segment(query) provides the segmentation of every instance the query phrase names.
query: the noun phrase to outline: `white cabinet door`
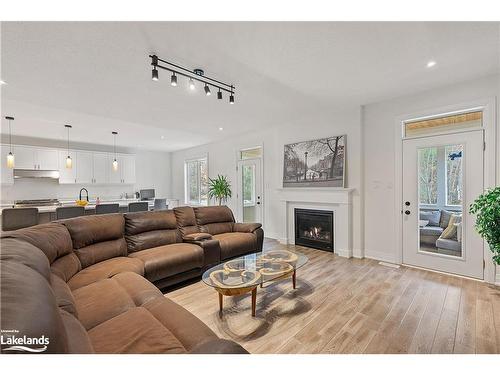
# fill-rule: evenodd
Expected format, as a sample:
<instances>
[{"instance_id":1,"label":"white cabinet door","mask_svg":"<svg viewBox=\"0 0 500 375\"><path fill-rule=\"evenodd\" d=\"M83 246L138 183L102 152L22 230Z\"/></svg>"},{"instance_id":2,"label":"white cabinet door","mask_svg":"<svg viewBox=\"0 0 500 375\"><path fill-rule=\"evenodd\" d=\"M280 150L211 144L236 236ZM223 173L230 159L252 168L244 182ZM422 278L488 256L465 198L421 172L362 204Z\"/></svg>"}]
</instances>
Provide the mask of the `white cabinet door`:
<instances>
[{"instance_id":1,"label":"white cabinet door","mask_svg":"<svg viewBox=\"0 0 500 375\"><path fill-rule=\"evenodd\" d=\"M108 183L113 184L118 184L122 183L122 177L123 161L120 155L117 155L116 157L118 164L118 166L116 170L114 169L112 164L115 157L115 155L113 154L108 154L108 158L106 165L107 175L107 179Z\"/></svg>"},{"instance_id":2,"label":"white cabinet door","mask_svg":"<svg viewBox=\"0 0 500 375\"><path fill-rule=\"evenodd\" d=\"M121 158L123 162L122 175L122 183L129 184L133 184L136 182L136 178L135 174L136 170L135 161L135 156L131 155L122 155Z\"/></svg>"},{"instance_id":3,"label":"white cabinet door","mask_svg":"<svg viewBox=\"0 0 500 375\"><path fill-rule=\"evenodd\" d=\"M58 167L60 174L59 180L59 184L72 184L76 183L76 166L77 152L70 150L69 155L72 159L72 168L66 168L66 161L68 154L68 150L60 150L59 153L59 167Z\"/></svg>"},{"instance_id":4,"label":"white cabinet door","mask_svg":"<svg viewBox=\"0 0 500 375\"><path fill-rule=\"evenodd\" d=\"M107 164L108 158L106 153L93 153L93 184L105 184L107 180L106 178Z\"/></svg>"},{"instance_id":5,"label":"white cabinet door","mask_svg":"<svg viewBox=\"0 0 500 375\"><path fill-rule=\"evenodd\" d=\"M76 179L77 183L88 184L93 183L93 152L86 152L78 151L76 161Z\"/></svg>"},{"instance_id":6,"label":"white cabinet door","mask_svg":"<svg viewBox=\"0 0 500 375\"><path fill-rule=\"evenodd\" d=\"M13 169L7 167L7 156L10 151L10 146L8 145L1 145L1 172L1 184L7 185L12 184L14 183L13 174Z\"/></svg>"},{"instance_id":7,"label":"white cabinet door","mask_svg":"<svg viewBox=\"0 0 500 375\"><path fill-rule=\"evenodd\" d=\"M44 170L59 170L59 155L58 150L52 149L36 149L36 155L37 169Z\"/></svg>"},{"instance_id":8,"label":"white cabinet door","mask_svg":"<svg viewBox=\"0 0 500 375\"><path fill-rule=\"evenodd\" d=\"M13 146L13 152L15 159L14 168L19 169L27 169L32 170L37 169L37 164L35 159L36 153L34 148L25 146Z\"/></svg>"}]
</instances>

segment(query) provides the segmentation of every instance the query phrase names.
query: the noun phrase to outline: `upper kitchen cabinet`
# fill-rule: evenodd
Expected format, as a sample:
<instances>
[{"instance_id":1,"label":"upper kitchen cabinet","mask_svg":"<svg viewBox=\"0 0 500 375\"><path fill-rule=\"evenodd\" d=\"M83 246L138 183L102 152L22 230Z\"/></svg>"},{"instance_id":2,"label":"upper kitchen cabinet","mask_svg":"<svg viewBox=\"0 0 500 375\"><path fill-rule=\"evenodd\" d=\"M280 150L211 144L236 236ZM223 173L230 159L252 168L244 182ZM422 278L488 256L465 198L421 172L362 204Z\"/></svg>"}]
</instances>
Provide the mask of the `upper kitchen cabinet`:
<instances>
[{"instance_id":1,"label":"upper kitchen cabinet","mask_svg":"<svg viewBox=\"0 0 500 375\"><path fill-rule=\"evenodd\" d=\"M93 168L93 153L91 152L77 151L76 166L76 182L83 184L89 184L94 183Z\"/></svg>"},{"instance_id":2,"label":"upper kitchen cabinet","mask_svg":"<svg viewBox=\"0 0 500 375\"><path fill-rule=\"evenodd\" d=\"M116 154L116 159L118 163L116 170L113 167L113 161L115 158L115 154L108 154L108 161L107 165L108 177L108 183L113 184L133 184L136 182L135 171L135 155Z\"/></svg>"},{"instance_id":3,"label":"upper kitchen cabinet","mask_svg":"<svg viewBox=\"0 0 500 375\"><path fill-rule=\"evenodd\" d=\"M37 148L26 146L17 146L13 146L13 152L15 156L15 169L42 170L59 170L59 155L58 150L54 149Z\"/></svg>"},{"instance_id":4,"label":"upper kitchen cabinet","mask_svg":"<svg viewBox=\"0 0 500 375\"><path fill-rule=\"evenodd\" d=\"M76 170L77 158L77 152L70 150L69 155L72 160L72 168L66 168L66 161L68 154L68 150L59 150L59 174L60 172L59 183L62 184L72 184L76 183L77 174Z\"/></svg>"},{"instance_id":5,"label":"upper kitchen cabinet","mask_svg":"<svg viewBox=\"0 0 500 375\"><path fill-rule=\"evenodd\" d=\"M106 153L93 153L93 184L105 184L107 181L107 173L106 167L108 159Z\"/></svg>"}]
</instances>

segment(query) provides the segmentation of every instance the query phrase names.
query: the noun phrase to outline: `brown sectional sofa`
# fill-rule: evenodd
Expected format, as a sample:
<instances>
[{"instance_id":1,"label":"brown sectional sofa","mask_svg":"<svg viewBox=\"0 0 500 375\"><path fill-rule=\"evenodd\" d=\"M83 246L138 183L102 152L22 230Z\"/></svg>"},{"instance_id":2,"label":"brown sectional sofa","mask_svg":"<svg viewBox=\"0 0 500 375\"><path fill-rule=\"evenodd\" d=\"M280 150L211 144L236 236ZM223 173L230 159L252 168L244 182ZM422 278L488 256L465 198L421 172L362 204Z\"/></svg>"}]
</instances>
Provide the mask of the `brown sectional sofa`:
<instances>
[{"instance_id":1,"label":"brown sectional sofa","mask_svg":"<svg viewBox=\"0 0 500 375\"><path fill-rule=\"evenodd\" d=\"M50 341L45 352L54 353L247 353L242 347L231 341L219 339L209 328L193 315L164 296L159 289L200 275L206 269L225 259L262 250L263 232L259 224L235 224L231 210L225 206L196 208L182 207L166 211L84 216L5 233L2 237L0 258L1 270L1 330L18 330L17 335L33 337L46 336Z\"/></svg>"}]
</instances>

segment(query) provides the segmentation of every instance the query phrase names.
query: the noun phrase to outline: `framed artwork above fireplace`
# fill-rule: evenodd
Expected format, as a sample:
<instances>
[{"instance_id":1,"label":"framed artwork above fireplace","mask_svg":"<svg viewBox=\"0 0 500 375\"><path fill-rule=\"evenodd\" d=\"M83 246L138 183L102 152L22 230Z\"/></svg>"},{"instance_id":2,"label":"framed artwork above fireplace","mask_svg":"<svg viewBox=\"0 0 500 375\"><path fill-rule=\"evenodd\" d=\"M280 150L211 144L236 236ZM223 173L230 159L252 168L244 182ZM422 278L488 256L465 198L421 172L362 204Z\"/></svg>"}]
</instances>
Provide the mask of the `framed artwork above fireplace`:
<instances>
[{"instance_id":1,"label":"framed artwork above fireplace","mask_svg":"<svg viewBox=\"0 0 500 375\"><path fill-rule=\"evenodd\" d=\"M284 146L283 187L345 187L345 166L346 144L346 135L342 135L319 139L288 144Z\"/></svg>"}]
</instances>

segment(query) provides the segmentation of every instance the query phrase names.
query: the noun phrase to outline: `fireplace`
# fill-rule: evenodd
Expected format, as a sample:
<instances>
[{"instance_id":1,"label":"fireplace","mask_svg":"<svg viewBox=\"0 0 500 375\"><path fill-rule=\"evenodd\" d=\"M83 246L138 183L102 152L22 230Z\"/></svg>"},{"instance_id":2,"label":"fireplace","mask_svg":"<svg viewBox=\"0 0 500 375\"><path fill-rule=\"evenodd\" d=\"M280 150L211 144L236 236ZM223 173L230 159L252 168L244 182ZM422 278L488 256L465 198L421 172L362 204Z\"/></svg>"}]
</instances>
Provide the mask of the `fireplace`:
<instances>
[{"instance_id":1,"label":"fireplace","mask_svg":"<svg viewBox=\"0 0 500 375\"><path fill-rule=\"evenodd\" d=\"M295 244L327 251L333 251L333 211L303 209L295 208L294 212L295 222Z\"/></svg>"}]
</instances>

